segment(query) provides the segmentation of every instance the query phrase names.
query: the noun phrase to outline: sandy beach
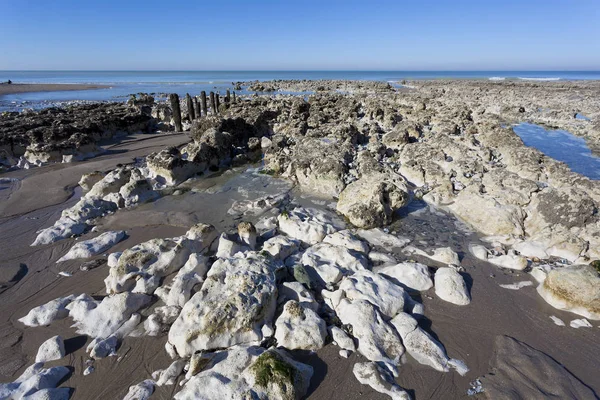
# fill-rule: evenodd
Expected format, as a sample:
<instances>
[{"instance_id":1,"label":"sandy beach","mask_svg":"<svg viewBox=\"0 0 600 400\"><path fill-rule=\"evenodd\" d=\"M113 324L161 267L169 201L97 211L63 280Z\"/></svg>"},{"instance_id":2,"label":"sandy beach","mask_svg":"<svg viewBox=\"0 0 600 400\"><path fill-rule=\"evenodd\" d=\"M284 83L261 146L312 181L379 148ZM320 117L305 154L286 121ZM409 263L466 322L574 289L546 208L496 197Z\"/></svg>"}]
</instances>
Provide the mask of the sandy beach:
<instances>
[{"instance_id":1,"label":"sandy beach","mask_svg":"<svg viewBox=\"0 0 600 400\"><path fill-rule=\"evenodd\" d=\"M201 99L171 98L171 102L157 104L148 97L138 97L126 106L77 110L46 135L57 143L41 143L27 129L44 130L45 119L21 121L18 116L2 127L6 169L0 176L0 382L12 382L33 364L40 345L55 334L64 338L65 356L45 363L44 368L66 366L69 374L57 383L74 399L125 398L131 387L146 381L152 388L150 400L217 395L226 389L239 399L245 390L269 398L284 398L275 383L267 390L252 379L256 358L244 345L289 355L294 361L312 367L309 383L302 380L301 367L284 358L296 376L287 387L299 399L544 399L547 392L560 399L596 399L599 392L600 348L596 297L557 308L538 293L548 275L596 260L596 206L600 201L600 183L570 171L568 167L523 144L509 125L524 121L567 129L594 149L600 144L596 103L600 83L491 83L483 81L420 81L398 91L382 82L270 82L274 89L299 90L322 88L315 96L246 97L192 117L188 107ZM22 318L35 308L59 297L89 294L82 317L76 307L46 323L25 325ZM135 262L141 250L128 262L109 266L108 254L119 254L153 239L164 239L158 252L176 266L162 272L155 260L152 268ZM205 255L210 267L189 270L201 276L181 302L170 303L179 271L190 266L175 255L178 251ZM126 231L122 240L92 257L56 262L74 246L106 232ZM128 308L126 318L116 312L88 319L94 308L116 296L147 296L149 304ZM100 112L126 110L119 119L161 128L163 132L118 134L114 120L102 120ZM344 330L356 347L345 355L329 334L311 326L313 313L326 328ZM400 272L392 278L382 270L414 268L414 262L424 265L421 278L431 284L415 290ZM200 224L210 224L216 233L209 239L184 240ZM94 344L115 334L114 356L100 356ZM236 319L256 323L249 341L247 329L222 320L234 306ZM107 326L118 319L120 332L94 336L87 325ZM442 293L441 271L453 270L457 277L449 293ZM198 355L208 361L187 379L184 365ZM79 233L68 231L58 223L66 216L86 228ZM171 385L152 374L175 364ZM298 323L286 310L289 303L297 303L305 318ZM94 144L94 157L80 161L69 158ZM355 378L357 364L371 369L363 385ZM378 317L365 323L368 313L347 312L346 306L371 310ZM592 327L572 328L569 322L586 318ZM304 291L292 295L284 284L299 284ZM175 318L160 320L160 310L176 311ZM287 242L277 248L265 244L274 237ZM256 249L244 241L247 233L256 235ZM483 389L468 396L467 392L478 379ZM95 122L83 130L75 116ZM82 271L82 263L98 259L96 267ZM559 215L549 214L548 202L559 205ZM416 321L408 333L398 320ZM252 224L250 231L240 231L240 221ZM125 335L120 333L129 321L137 321ZM288 323L293 327L289 336L280 335ZM574 119L576 112L585 114L590 120ZM577 109L571 105L574 91L578 97ZM9 135L16 130L29 142ZM173 131L178 121L187 132ZM435 249L450 249L437 258ZM76 141L64 133L77 132ZM236 278L243 282L231 290ZM509 286L528 281L522 288Z\"/></svg>"},{"instance_id":2,"label":"sandy beach","mask_svg":"<svg viewBox=\"0 0 600 400\"><path fill-rule=\"evenodd\" d=\"M105 85L79 84L26 84L14 83L10 84L2 83L0 86L0 96L11 94L38 92L72 91L87 90L100 89L110 87Z\"/></svg>"}]
</instances>

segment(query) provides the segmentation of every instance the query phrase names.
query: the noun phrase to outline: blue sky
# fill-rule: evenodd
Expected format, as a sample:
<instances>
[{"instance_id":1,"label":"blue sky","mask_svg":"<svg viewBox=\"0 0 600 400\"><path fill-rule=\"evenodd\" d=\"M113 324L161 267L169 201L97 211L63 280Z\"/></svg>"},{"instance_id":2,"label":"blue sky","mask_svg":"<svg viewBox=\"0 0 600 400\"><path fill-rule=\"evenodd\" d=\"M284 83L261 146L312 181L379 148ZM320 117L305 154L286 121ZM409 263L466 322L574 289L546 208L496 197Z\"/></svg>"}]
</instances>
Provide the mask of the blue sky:
<instances>
[{"instance_id":1,"label":"blue sky","mask_svg":"<svg viewBox=\"0 0 600 400\"><path fill-rule=\"evenodd\" d=\"M317 69L372 70L562 70L600 70L600 0L514 0L330 1L324 0L278 1L227 0L159 1L149 0L55 1L0 0L0 69L183 70L296 70Z\"/></svg>"}]
</instances>

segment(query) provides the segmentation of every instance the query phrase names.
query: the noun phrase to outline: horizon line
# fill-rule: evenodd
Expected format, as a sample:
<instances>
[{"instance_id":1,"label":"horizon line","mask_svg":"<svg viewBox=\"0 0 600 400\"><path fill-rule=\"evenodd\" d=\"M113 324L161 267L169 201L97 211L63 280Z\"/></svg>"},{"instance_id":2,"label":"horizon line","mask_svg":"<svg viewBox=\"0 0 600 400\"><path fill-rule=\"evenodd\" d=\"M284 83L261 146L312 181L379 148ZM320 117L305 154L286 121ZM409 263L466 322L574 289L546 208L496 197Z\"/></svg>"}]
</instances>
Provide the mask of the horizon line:
<instances>
[{"instance_id":1,"label":"horizon line","mask_svg":"<svg viewBox=\"0 0 600 400\"><path fill-rule=\"evenodd\" d=\"M0 72L600 72L600 69L271 69L175 69L8 69L4 70L0 69Z\"/></svg>"}]
</instances>

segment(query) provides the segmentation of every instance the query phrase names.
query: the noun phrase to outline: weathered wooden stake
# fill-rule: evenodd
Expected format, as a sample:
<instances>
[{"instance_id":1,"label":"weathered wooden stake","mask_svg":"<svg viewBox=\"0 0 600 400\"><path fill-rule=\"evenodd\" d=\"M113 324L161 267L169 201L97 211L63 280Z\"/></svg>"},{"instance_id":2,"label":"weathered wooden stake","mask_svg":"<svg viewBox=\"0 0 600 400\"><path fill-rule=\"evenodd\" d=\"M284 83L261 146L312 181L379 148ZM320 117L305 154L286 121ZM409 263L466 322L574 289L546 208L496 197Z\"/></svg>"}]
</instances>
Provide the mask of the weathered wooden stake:
<instances>
[{"instance_id":1,"label":"weathered wooden stake","mask_svg":"<svg viewBox=\"0 0 600 400\"><path fill-rule=\"evenodd\" d=\"M219 95L217 92L215 95L215 103L216 109L215 107L216 113L217 115L219 112L219 108L220 104Z\"/></svg>"},{"instance_id":2,"label":"weathered wooden stake","mask_svg":"<svg viewBox=\"0 0 600 400\"><path fill-rule=\"evenodd\" d=\"M207 92L203 91L201 93L201 111L205 117L206 116L208 115L207 108L207 102L206 93Z\"/></svg>"},{"instance_id":3,"label":"weathered wooden stake","mask_svg":"<svg viewBox=\"0 0 600 400\"><path fill-rule=\"evenodd\" d=\"M210 104L211 112L216 115L215 93L211 91L209 95Z\"/></svg>"},{"instance_id":4,"label":"weathered wooden stake","mask_svg":"<svg viewBox=\"0 0 600 400\"><path fill-rule=\"evenodd\" d=\"M229 106L229 104L231 100L230 91L231 90L227 89L225 99L225 104L226 102Z\"/></svg>"},{"instance_id":5,"label":"weathered wooden stake","mask_svg":"<svg viewBox=\"0 0 600 400\"><path fill-rule=\"evenodd\" d=\"M201 118L201 114L199 102L197 96L194 96L192 99L193 103L194 111L196 119L197 119Z\"/></svg>"},{"instance_id":6,"label":"weathered wooden stake","mask_svg":"<svg viewBox=\"0 0 600 400\"><path fill-rule=\"evenodd\" d=\"M190 123L195 119L195 115L194 111L193 102L191 97L188 92L187 94L186 92L186 102L188 115L188 119Z\"/></svg>"},{"instance_id":7,"label":"weathered wooden stake","mask_svg":"<svg viewBox=\"0 0 600 400\"><path fill-rule=\"evenodd\" d=\"M233 91L232 96L232 102L235 103L236 103L236 95L235 91Z\"/></svg>"},{"instance_id":8,"label":"weathered wooden stake","mask_svg":"<svg viewBox=\"0 0 600 400\"><path fill-rule=\"evenodd\" d=\"M180 107L179 98L177 94L173 93L169 95L169 100L170 102L173 115L173 119L175 124L175 128L177 132L182 132L183 130L181 118L181 111Z\"/></svg>"}]
</instances>

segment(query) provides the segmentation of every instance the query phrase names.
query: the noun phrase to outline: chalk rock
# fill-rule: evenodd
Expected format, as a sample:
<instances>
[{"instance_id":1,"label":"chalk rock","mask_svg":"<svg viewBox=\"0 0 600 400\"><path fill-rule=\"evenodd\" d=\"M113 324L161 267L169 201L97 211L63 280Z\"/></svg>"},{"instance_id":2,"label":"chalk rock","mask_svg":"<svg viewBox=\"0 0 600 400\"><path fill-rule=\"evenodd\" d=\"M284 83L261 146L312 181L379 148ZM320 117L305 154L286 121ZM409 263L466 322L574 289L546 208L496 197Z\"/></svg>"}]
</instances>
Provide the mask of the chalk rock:
<instances>
[{"instance_id":1,"label":"chalk rock","mask_svg":"<svg viewBox=\"0 0 600 400\"><path fill-rule=\"evenodd\" d=\"M157 336L163 332L167 332L169 328L179 315L181 311L181 307L177 306L165 306L161 307L156 307L153 312L144 322L144 328L148 336Z\"/></svg>"},{"instance_id":2,"label":"chalk rock","mask_svg":"<svg viewBox=\"0 0 600 400\"><path fill-rule=\"evenodd\" d=\"M94 338L107 338L113 334L137 311L150 303L151 297L144 294L127 292L106 296L100 301L95 300L89 296L83 295L72 301L67 307L69 311L69 315L74 321L74 326L79 334L85 334Z\"/></svg>"},{"instance_id":3,"label":"chalk rock","mask_svg":"<svg viewBox=\"0 0 600 400\"><path fill-rule=\"evenodd\" d=\"M544 300L554 307L563 310L572 312L593 320L600 320L600 277L597 271L592 267L588 265L575 265L551 270L542 284L538 286L537 290Z\"/></svg>"},{"instance_id":4,"label":"chalk rock","mask_svg":"<svg viewBox=\"0 0 600 400\"><path fill-rule=\"evenodd\" d=\"M108 231L94 238L76 243L69 251L69 252L59 259L56 263L80 258L89 258L99 254L103 253L122 240L125 236L125 231Z\"/></svg>"},{"instance_id":5,"label":"chalk rock","mask_svg":"<svg viewBox=\"0 0 600 400\"><path fill-rule=\"evenodd\" d=\"M455 368L460 375L464 375L468 371L462 361L449 359L442 345L419 327L417 321L407 313L399 313L389 322L394 327L401 337L407 352L421 364L430 366L438 371L444 372L448 372L450 368Z\"/></svg>"},{"instance_id":6,"label":"chalk rock","mask_svg":"<svg viewBox=\"0 0 600 400\"><path fill-rule=\"evenodd\" d=\"M352 338L348 336L349 335L337 326L331 326L327 328L333 340L336 345L344 350L347 350L352 352L356 351L356 347Z\"/></svg>"},{"instance_id":7,"label":"chalk rock","mask_svg":"<svg viewBox=\"0 0 600 400\"><path fill-rule=\"evenodd\" d=\"M367 301L378 308L379 312L384 315L391 318L403 310L405 301L406 293L400 286L394 284L382 276L369 270L360 270L352 275L344 277L340 283L338 291L344 294L340 298L344 297L352 301L361 300ZM336 310L339 305L334 303Z\"/></svg>"},{"instance_id":8,"label":"chalk rock","mask_svg":"<svg viewBox=\"0 0 600 400\"><path fill-rule=\"evenodd\" d=\"M409 199L408 190L405 183L398 174L398 178L394 179L388 174L372 173L361 178L351 183L340 193L337 205L337 211L346 216L352 225L362 228L373 228L388 224L392 221L392 216L395 211L408 203Z\"/></svg>"},{"instance_id":9,"label":"chalk rock","mask_svg":"<svg viewBox=\"0 0 600 400\"><path fill-rule=\"evenodd\" d=\"M94 172L83 174L78 183L85 192L89 191L95 184L104 178L106 174L100 171L94 171Z\"/></svg>"},{"instance_id":10,"label":"chalk rock","mask_svg":"<svg viewBox=\"0 0 600 400\"><path fill-rule=\"evenodd\" d=\"M528 265L528 260L524 257L520 255L514 254L504 254L506 255L495 256L497 257L489 256L487 261L499 267L517 270L521 271L525 269Z\"/></svg>"},{"instance_id":11,"label":"chalk rock","mask_svg":"<svg viewBox=\"0 0 600 400\"><path fill-rule=\"evenodd\" d=\"M489 253L486 247L482 245L474 244L469 244L469 250L472 255L476 258L483 261L487 260Z\"/></svg>"},{"instance_id":12,"label":"chalk rock","mask_svg":"<svg viewBox=\"0 0 600 400\"><path fill-rule=\"evenodd\" d=\"M427 266L423 264L411 262L405 262L394 265L388 266L376 269L378 273L390 279L395 283L412 290L421 291L426 291L433 287L433 283Z\"/></svg>"},{"instance_id":13,"label":"chalk rock","mask_svg":"<svg viewBox=\"0 0 600 400\"><path fill-rule=\"evenodd\" d=\"M359 253L349 251L347 248L324 243L320 243L311 247L302 255L301 262L304 267L308 270L309 274L315 275L314 278L320 279L321 283L328 284L337 283L343 276L368 268L368 263L366 258Z\"/></svg>"},{"instance_id":14,"label":"chalk rock","mask_svg":"<svg viewBox=\"0 0 600 400\"><path fill-rule=\"evenodd\" d=\"M50 361L61 359L65 356L65 349L63 339L59 336L55 336L45 341L39 348L35 360L36 363L40 362L43 363Z\"/></svg>"},{"instance_id":15,"label":"chalk rock","mask_svg":"<svg viewBox=\"0 0 600 400\"><path fill-rule=\"evenodd\" d=\"M192 251L192 242L184 237L170 239L154 239L144 242L124 251L118 261L116 267L110 268L108 277L104 280L108 294L118 293L132 289L144 293L151 294L157 288L159 279L180 269L187 260Z\"/></svg>"},{"instance_id":16,"label":"chalk rock","mask_svg":"<svg viewBox=\"0 0 600 400\"><path fill-rule=\"evenodd\" d=\"M310 245L316 244L322 241L327 235L335 232L343 228L343 222L329 213L310 208L299 208L286 212L278 216L278 220L279 230L283 233L293 238L301 241Z\"/></svg>"},{"instance_id":17,"label":"chalk rock","mask_svg":"<svg viewBox=\"0 0 600 400\"><path fill-rule=\"evenodd\" d=\"M147 379L135 385L130 386L128 392L122 400L148 400L153 393L155 389L155 383L152 379Z\"/></svg>"},{"instance_id":18,"label":"chalk rock","mask_svg":"<svg viewBox=\"0 0 600 400\"><path fill-rule=\"evenodd\" d=\"M103 198L110 194L119 192L120 188L130 180L131 174L131 169L127 167L118 168L108 173L91 188L85 197L90 198Z\"/></svg>"},{"instance_id":19,"label":"chalk rock","mask_svg":"<svg viewBox=\"0 0 600 400\"><path fill-rule=\"evenodd\" d=\"M366 243L359 239L353 234L348 230L343 230L328 235L324 238L323 242L338 246L346 247L347 249L357 251L365 254L369 252L369 247Z\"/></svg>"},{"instance_id":20,"label":"chalk rock","mask_svg":"<svg viewBox=\"0 0 600 400\"><path fill-rule=\"evenodd\" d=\"M470 302L470 298L465 281L456 269L447 267L437 268L434 278L435 282L435 292L438 297L443 300L458 305L468 305Z\"/></svg>"},{"instance_id":21,"label":"chalk rock","mask_svg":"<svg viewBox=\"0 0 600 400\"><path fill-rule=\"evenodd\" d=\"M152 373L152 377L156 382L156 386L173 385L178 377L182 372L186 363L186 359L180 359L172 362L168 368L163 370L159 370Z\"/></svg>"},{"instance_id":22,"label":"chalk rock","mask_svg":"<svg viewBox=\"0 0 600 400\"><path fill-rule=\"evenodd\" d=\"M296 301L290 299L284 306L282 314L277 319L275 324L276 328L275 335L278 345L291 350L299 349L308 350L318 350L324 346L327 333L325 322L320 318L316 312L309 308L302 305Z\"/></svg>"},{"instance_id":23,"label":"chalk rock","mask_svg":"<svg viewBox=\"0 0 600 400\"><path fill-rule=\"evenodd\" d=\"M65 238L82 234L88 227L87 223L76 221L70 218L61 218L52 226L38 231L38 235L31 246L35 246L49 244Z\"/></svg>"},{"instance_id":24,"label":"chalk rock","mask_svg":"<svg viewBox=\"0 0 600 400\"><path fill-rule=\"evenodd\" d=\"M22 398L24 400L68 400L71 396L71 389L67 387L63 387L59 388L48 388L39 390L33 393Z\"/></svg>"},{"instance_id":25,"label":"chalk rock","mask_svg":"<svg viewBox=\"0 0 600 400\"><path fill-rule=\"evenodd\" d=\"M383 247L387 249L396 248L401 248L410 242L410 239L402 237L400 237L387 233L383 230L379 228L364 230L366 229L358 229L356 232L357 235L368 242L373 246Z\"/></svg>"},{"instance_id":26,"label":"chalk rock","mask_svg":"<svg viewBox=\"0 0 600 400\"><path fill-rule=\"evenodd\" d=\"M208 258L197 253L192 253L189 257L184 266L178 271L171 284L165 303L170 306L176 306L183 307L188 300L190 299L192 290L196 284L203 282L209 269L208 262Z\"/></svg>"},{"instance_id":27,"label":"chalk rock","mask_svg":"<svg viewBox=\"0 0 600 400\"><path fill-rule=\"evenodd\" d=\"M353 373L360 383L369 386L376 391L389 396L393 400L409 400L411 399L410 395L393 381L393 378L388 375L386 371L377 366L377 364L373 362L366 362L364 363L356 363L353 368Z\"/></svg>"},{"instance_id":28,"label":"chalk rock","mask_svg":"<svg viewBox=\"0 0 600 400\"><path fill-rule=\"evenodd\" d=\"M411 247L406 249L408 252L429 258L430 259L444 264L451 265L460 265L460 261L457 253L448 247L434 249L433 255L421 250L414 247Z\"/></svg>"},{"instance_id":29,"label":"chalk rock","mask_svg":"<svg viewBox=\"0 0 600 400\"><path fill-rule=\"evenodd\" d=\"M273 349L266 351L259 347L234 347L227 350L215 353L208 366L190 379L181 390L173 397L177 400L188 400L201 399L212 400L249 398L256 399L301 399L306 394L313 372L312 367L295 361L288 356L281 350Z\"/></svg>"},{"instance_id":30,"label":"chalk rock","mask_svg":"<svg viewBox=\"0 0 600 400\"><path fill-rule=\"evenodd\" d=\"M386 322L376 306L365 300L361 300L351 301L347 299L342 299L340 303L336 308L336 312L342 323L352 326L352 334L358 341L358 351L364 356L371 361L384 363L393 366L397 366L400 358L404 353L404 348L399 336L393 328Z\"/></svg>"},{"instance_id":31,"label":"chalk rock","mask_svg":"<svg viewBox=\"0 0 600 400\"><path fill-rule=\"evenodd\" d=\"M262 327L270 324L275 310L277 295L275 271L280 265L263 256L250 252L241 257L219 259L213 264L201 289L187 302L178 318L173 324L169 332L169 342L175 346L180 356L190 355L196 351L227 347L242 343L248 343L262 340Z\"/></svg>"},{"instance_id":32,"label":"chalk rock","mask_svg":"<svg viewBox=\"0 0 600 400\"><path fill-rule=\"evenodd\" d=\"M56 320L65 318L70 314L66 307L72 301L76 298L74 294L68 296L59 298L52 300L47 303L34 308L24 317L19 319L20 322L27 326L33 327L40 326L46 326Z\"/></svg>"},{"instance_id":33,"label":"chalk rock","mask_svg":"<svg viewBox=\"0 0 600 400\"><path fill-rule=\"evenodd\" d=\"M153 189L152 185L141 173L138 169L133 169L130 180L119 189L119 193L124 202L123 206L129 208L137 205L153 201L160 197L160 193Z\"/></svg>"},{"instance_id":34,"label":"chalk rock","mask_svg":"<svg viewBox=\"0 0 600 400\"><path fill-rule=\"evenodd\" d=\"M304 287L300 282L284 282L279 286L278 291L279 295L278 300L278 304L282 304L290 300L294 300L304 307L309 308L317 313L319 306L315 300L311 292Z\"/></svg>"},{"instance_id":35,"label":"chalk rock","mask_svg":"<svg viewBox=\"0 0 600 400\"><path fill-rule=\"evenodd\" d=\"M291 255L297 253L300 247L300 241L298 240L289 238L289 237L279 235L265 241L263 245L263 251L267 252L277 259L284 260Z\"/></svg>"},{"instance_id":36,"label":"chalk rock","mask_svg":"<svg viewBox=\"0 0 600 400\"><path fill-rule=\"evenodd\" d=\"M39 362L32 365L25 370L20 377L11 383L4 384L0 384L0 398L5 399L25 399L29 398L38 399L44 399L45 395L57 397L48 397L53 400L57 399L61 400L68 399L68 390L67 397L64 397L65 390L53 390L63 378L65 378L70 372L68 368L63 366L54 367L46 369L43 368L44 363Z\"/></svg>"}]
</instances>

